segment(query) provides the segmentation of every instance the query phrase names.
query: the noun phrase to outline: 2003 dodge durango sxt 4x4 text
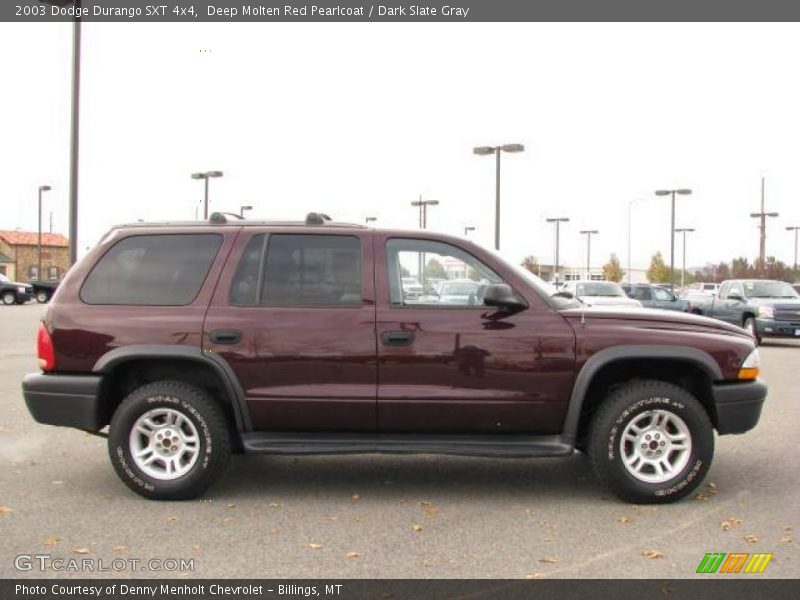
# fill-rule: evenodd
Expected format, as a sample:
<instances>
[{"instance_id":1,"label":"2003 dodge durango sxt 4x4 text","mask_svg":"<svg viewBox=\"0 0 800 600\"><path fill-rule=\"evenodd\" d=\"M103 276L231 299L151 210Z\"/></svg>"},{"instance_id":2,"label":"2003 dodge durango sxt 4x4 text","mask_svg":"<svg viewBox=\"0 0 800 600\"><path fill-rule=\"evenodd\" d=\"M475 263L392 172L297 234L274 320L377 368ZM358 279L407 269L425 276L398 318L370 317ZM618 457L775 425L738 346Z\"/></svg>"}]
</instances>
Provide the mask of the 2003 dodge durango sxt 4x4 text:
<instances>
[{"instance_id":1,"label":"2003 dodge durango sxt 4x4 text","mask_svg":"<svg viewBox=\"0 0 800 600\"><path fill-rule=\"evenodd\" d=\"M229 222L217 213L207 222L128 225L114 228L70 271L53 298L37 335L41 373L27 375L22 386L30 413L38 422L99 432L108 425L108 451L118 475L133 491L153 499L188 499L201 493L223 472L232 451L286 454L343 453L434 453L502 457L567 456L578 450L587 454L599 479L621 498L633 502L669 502L685 496L701 482L712 462L715 429L719 434L742 433L757 425L765 395L754 338L740 327L699 316L639 308L589 307L468 241L425 231L388 231L338 223L313 212L302 222ZM450 278L473 283L462 296L441 301L436 291ZM402 283L413 275L423 293L406 294Z\"/></svg>"}]
</instances>

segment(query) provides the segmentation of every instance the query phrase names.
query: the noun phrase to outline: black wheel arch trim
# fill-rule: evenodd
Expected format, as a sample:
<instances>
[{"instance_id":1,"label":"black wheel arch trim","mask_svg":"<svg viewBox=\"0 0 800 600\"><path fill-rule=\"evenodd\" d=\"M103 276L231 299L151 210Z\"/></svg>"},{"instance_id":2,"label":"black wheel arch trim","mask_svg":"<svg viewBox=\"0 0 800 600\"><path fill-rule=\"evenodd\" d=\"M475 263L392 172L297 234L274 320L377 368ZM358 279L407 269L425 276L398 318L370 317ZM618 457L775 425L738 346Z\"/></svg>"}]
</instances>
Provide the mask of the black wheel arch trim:
<instances>
[{"instance_id":1,"label":"black wheel arch trim","mask_svg":"<svg viewBox=\"0 0 800 600\"><path fill-rule=\"evenodd\" d=\"M594 376L604 367L614 362L631 359L676 359L693 364L702 368L709 376L712 382L722 380L723 374L717 362L706 352L697 348L684 346L631 345L613 347L604 349L594 354L586 361L576 377L562 431L562 439L566 442L574 445L577 438L578 428L583 404Z\"/></svg>"},{"instance_id":2,"label":"black wheel arch trim","mask_svg":"<svg viewBox=\"0 0 800 600\"><path fill-rule=\"evenodd\" d=\"M220 378L230 398L237 428L241 432L252 431L252 426L244 392L241 387L235 374L229 364L224 358L213 352L204 352L197 348L185 346L155 345L134 345L117 348L108 352L98 359L93 368L94 373L105 374L121 364L134 360L161 359L181 359L194 361L210 367Z\"/></svg>"}]
</instances>

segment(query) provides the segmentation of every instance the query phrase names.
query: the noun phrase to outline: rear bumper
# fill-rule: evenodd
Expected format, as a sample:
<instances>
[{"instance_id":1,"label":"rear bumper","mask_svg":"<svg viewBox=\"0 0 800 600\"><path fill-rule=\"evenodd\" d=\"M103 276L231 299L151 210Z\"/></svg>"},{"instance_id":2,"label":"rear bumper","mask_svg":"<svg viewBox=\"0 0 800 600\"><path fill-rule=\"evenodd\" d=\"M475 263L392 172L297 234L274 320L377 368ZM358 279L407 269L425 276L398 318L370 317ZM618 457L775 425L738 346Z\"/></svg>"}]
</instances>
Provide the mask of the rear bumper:
<instances>
[{"instance_id":1,"label":"rear bumper","mask_svg":"<svg viewBox=\"0 0 800 600\"><path fill-rule=\"evenodd\" d=\"M89 431L96 431L104 426L99 408L99 395L101 376L59 375L36 373L25 375L22 384L23 393L28 410L36 421L44 424L71 427Z\"/></svg>"},{"instance_id":2,"label":"rear bumper","mask_svg":"<svg viewBox=\"0 0 800 600\"><path fill-rule=\"evenodd\" d=\"M743 433L755 427L759 420L763 404L767 394L767 386L760 380L713 385L713 389L717 418L717 429L719 434L728 434Z\"/></svg>"}]
</instances>

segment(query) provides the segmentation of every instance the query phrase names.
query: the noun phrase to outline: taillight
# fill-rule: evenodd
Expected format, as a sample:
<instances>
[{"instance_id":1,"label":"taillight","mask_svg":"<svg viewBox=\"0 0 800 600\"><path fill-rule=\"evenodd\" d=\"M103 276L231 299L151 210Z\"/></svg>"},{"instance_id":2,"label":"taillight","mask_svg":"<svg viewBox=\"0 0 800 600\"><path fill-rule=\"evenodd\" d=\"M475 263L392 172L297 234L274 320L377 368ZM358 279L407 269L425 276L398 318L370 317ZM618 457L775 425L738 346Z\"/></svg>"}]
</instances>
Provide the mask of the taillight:
<instances>
[{"instance_id":1,"label":"taillight","mask_svg":"<svg viewBox=\"0 0 800 600\"><path fill-rule=\"evenodd\" d=\"M37 336L37 354L40 367L44 372L55 371L55 357L54 348L51 336L44 323L40 324Z\"/></svg>"}]
</instances>

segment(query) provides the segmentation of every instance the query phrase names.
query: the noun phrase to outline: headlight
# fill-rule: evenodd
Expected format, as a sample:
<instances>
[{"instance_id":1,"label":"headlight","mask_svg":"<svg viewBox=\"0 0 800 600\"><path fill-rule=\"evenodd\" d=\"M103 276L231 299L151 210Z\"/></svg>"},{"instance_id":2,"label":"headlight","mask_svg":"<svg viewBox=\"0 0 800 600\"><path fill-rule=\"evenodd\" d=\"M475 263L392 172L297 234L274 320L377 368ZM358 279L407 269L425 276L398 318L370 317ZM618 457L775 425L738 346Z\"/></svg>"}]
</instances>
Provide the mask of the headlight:
<instances>
[{"instance_id":1,"label":"headlight","mask_svg":"<svg viewBox=\"0 0 800 600\"><path fill-rule=\"evenodd\" d=\"M773 307L769 306L758 306L758 316L762 318L767 318L771 319L774 318L774 312Z\"/></svg>"},{"instance_id":2,"label":"headlight","mask_svg":"<svg viewBox=\"0 0 800 600\"><path fill-rule=\"evenodd\" d=\"M760 370L760 357L758 349L754 349L746 358L743 362L738 373L738 379L749 380L755 379L758 377Z\"/></svg>"},{"instance_id":3,"label":"headlight","mask_svg":"<svg viewBox=\"0 0 800 600\"><path fill-rule=\"evenodd\" d=\"M23 286L19 286L18 288L18 292L24 294L26 293L26 288Z\"/></svg>"}]
</instances>

